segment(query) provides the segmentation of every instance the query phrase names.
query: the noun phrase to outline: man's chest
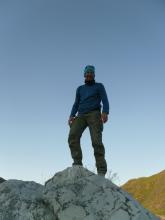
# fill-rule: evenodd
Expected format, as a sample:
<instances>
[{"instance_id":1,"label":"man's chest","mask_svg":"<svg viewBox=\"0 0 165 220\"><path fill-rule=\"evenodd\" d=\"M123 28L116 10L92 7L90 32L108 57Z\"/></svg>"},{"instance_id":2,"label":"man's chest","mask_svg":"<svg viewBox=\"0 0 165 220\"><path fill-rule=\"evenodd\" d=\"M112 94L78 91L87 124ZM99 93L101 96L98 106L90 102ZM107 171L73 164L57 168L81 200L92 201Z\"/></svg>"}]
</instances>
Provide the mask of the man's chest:
<instances>
[{"instance_id":1,"label":"man's chest","mask_svg":"<svg viewBox=\"0 0 165 220\"><path fill-rule=\"evenodd\" d=\"M99 91L97 87L89 86L87 87L82 87L79 92L80 94L80 100L85 99L91 97L98 97L99 95Z\"/></svg>"}]
</instances>

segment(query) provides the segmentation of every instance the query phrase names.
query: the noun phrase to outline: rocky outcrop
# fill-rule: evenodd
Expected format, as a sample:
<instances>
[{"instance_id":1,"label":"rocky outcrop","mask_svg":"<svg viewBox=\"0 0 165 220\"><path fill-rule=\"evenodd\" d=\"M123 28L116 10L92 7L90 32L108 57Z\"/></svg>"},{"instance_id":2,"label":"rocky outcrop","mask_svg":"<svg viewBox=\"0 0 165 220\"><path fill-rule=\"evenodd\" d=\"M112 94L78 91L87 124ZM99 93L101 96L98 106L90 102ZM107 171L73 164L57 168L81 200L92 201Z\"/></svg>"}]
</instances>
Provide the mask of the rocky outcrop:
<instances>
[{"instance_id":1,"label":"rocky outcrop","mask_svg":"<svg viewBox=\"0 0 165 220\"><path fill-rule=\"evenodd\" d=\"M8 180L0 184L0 220L158 220L158 218L145 209L126 192L122 189L114 184L109 180L95 174L80 166L74 166L57 173L49 180L45 184L44 186L32 181Z\"/></svg>"},{"instance_id":2,"label":"rocky outcrop","mask_svg":"<svg viewBox=\"0 0 165 220\"><path fill-rule=\"evenodd\" d=\"M6 180L0 177L0 183L4 182Z\"/></svg>"}]
</instances>

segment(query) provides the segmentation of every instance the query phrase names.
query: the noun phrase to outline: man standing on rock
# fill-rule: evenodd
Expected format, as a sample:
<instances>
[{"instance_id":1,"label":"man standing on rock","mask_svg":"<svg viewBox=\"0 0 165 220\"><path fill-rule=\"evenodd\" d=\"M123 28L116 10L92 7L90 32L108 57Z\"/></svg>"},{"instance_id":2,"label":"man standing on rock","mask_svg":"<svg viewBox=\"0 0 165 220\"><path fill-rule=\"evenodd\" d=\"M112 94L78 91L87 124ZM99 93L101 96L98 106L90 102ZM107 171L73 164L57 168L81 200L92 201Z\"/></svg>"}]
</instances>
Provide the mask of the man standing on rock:
<instances>
[{"instance_id":1,"label":"man standing on rock","mask_svg":"<svg viewBox=\"0 0 165 220\"><path fill-rule=\"evenodd\" d=\"M80 144L80 139L84 130L89 127L90 134L93 148L94 148L94 154L96 162L97 172L100 175L105 176L107 169L107 164L105 158L105 149L102 140L103 123L106 123L108 119L109 109L109 104L107 96L106 91L102 83L95 82L95 67L91 65L87 65L84 70L85 84L78 87L76 91L76 96L75 101L73 105L68 123L70 127L70 131L69 133L68 140L69 146L73 160L73 165L82 165L82 152ZM103 108L101 113L101 111L101 100L103 104ZM77 111L78 113L76 117Z\"/></svg>"}]
</instances>

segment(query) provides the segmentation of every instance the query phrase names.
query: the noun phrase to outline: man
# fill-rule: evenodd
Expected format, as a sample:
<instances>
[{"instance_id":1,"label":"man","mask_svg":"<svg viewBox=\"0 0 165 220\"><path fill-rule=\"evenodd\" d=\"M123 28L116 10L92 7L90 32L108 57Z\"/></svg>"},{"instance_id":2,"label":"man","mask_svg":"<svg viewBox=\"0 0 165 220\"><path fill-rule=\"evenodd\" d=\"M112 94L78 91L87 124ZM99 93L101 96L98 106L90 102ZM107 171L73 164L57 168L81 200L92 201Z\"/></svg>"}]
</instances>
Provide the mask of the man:
<instances>
[{"instance_id":1,"label":"man","mask_svg":"<svg viewBox=\"0 0 165 220\"><path fill-rule=\"evenodd\" d=\"M76 96L75 101L73 105L68 123L70 127L70 130L68 140L72 158L73 158L73 165L82 165L82 153L80 143L80 139L84 130L89 127L90 134L93 148L94 148L94 154L96 162L97 172L100 175L105 176L107 169L107 164L105 158L105 151L104 146L102 142L103 123L106 123L108 119L109 109L109 104L106 92L104 87L102 83L95 82L95 67L91 65L87 65L84 70L85 84L78 87L76 91ZM103 109L101 113L101 104L101 100L103 104ZM77 111L78 115L76 116Z\"/></svg>"}]
</instances>

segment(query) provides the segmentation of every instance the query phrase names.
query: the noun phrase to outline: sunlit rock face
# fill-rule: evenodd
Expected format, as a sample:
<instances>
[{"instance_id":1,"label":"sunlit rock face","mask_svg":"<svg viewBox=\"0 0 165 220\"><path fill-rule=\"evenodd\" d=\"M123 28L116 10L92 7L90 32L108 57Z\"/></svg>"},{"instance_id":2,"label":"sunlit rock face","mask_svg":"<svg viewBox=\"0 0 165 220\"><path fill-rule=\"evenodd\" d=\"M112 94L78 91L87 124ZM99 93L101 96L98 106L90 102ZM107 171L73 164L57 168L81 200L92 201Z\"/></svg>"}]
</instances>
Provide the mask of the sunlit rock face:
<instances>
[{"instance_id":1,"label":"sunlit rock face","mask_svg":"<svg viewBox=\"0 0 165 220\"><path fill-rule=\"evenodd\" d=\"M74 167L69 167L62 171L57 173L50 179L46 182L44 186L32 181L11 180L3 181L0 185L0 220L158 220L158 218L145 209L127 193L119 187L114 184L109 180L101 176L99 176L80 166L72 166Z\"/></svg>"}]
</instances>

